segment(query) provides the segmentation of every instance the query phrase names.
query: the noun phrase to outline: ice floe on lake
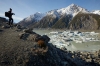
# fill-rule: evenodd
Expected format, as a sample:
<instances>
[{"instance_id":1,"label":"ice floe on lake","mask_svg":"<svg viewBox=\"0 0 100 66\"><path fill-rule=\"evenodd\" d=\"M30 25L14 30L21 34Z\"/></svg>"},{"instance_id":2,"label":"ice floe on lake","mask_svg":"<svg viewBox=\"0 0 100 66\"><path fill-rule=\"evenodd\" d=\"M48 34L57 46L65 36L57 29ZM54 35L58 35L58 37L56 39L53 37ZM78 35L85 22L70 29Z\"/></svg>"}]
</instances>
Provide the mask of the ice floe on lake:
<instances>
[{"instance_id":1,"label":"ice floe on lake","mask_svg":"<svg viewBox=\"0 0 100 66\"><path fill-rule=\"evenodd\" d=\"M55 46L59 48L64 48L62 47L68 48L69 47L75 49L77 48L72 44L72 41L76 43L80 43L81 44L86 42L95 41L100 41L98 37L98 34L100 33L95 33L94 31L92 32L86 32L72 31L66 31L60 32L54 31L56 32L52 32L48 33L50 34L50 40L51 38L50 42Z\"/></svg>"}]
</instances>

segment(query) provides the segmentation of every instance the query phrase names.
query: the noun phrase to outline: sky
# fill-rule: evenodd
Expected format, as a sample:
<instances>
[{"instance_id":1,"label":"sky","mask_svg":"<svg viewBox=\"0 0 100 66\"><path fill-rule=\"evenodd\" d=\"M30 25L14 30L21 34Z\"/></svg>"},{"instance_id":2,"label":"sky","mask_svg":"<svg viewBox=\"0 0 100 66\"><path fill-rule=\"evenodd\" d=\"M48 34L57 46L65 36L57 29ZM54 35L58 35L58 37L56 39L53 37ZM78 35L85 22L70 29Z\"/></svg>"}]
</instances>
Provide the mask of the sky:
<instances>
[{"instance_id":1,"label":"sky","mask_svg":"<svg viewBox=\"0 0 100 66\"><path fill-rule=\"evenodd\" d=\"M100 0L0 0L0 17L5 17L4 14L7 10L8 12L10 8L12 8L12 12L16 14L14 15L13 16L14 22L16 22L16 23L29 16L37 12L45 13L45 12L56 9L64 8L72 4L72 3L80 6L81 7L82 7L90 11L96 10L100 10Z\"/></svg>"}]
</instances>

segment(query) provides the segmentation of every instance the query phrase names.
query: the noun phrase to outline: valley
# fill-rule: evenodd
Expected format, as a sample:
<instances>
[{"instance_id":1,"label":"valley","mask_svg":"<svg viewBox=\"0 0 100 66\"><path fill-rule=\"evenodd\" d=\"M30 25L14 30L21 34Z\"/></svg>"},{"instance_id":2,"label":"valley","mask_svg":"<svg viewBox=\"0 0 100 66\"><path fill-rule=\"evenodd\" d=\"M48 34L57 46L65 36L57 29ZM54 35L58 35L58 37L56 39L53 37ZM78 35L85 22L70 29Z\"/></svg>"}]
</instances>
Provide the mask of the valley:
<instances>
[{"instance_id":1,"label":"valley","mask_svg":"<svg viewBox=\"0 0 100 66\"><path fill-rule=\"evenodd\" d=\"M90 52L94 51L92 52L99 50L100 48L100 31L99 30L97 31L92 31L86 32L88 31L81 31L83 30L79 31L75 31L65 30L67 31L63 30L59 30L49 29L51 30L45 29L34 29L33 31L41 35L45 35L44 34L49 36L51 40L50 39L50 43L51 43L58 48L62 49L65 48L68 50L73 51L88 51Z\"/></svg>"}]
</instances>

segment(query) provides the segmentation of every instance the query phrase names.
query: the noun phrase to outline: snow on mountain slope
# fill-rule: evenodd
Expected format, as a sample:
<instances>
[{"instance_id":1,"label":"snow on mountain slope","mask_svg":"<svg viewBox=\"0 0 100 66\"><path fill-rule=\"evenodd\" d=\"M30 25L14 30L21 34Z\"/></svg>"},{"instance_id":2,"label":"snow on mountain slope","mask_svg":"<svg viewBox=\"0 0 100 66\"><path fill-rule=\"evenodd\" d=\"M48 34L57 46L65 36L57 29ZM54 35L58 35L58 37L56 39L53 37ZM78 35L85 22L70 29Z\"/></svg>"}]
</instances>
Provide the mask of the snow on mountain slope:
<instances>
[{"instance_id":1,"label":"snow on mountain slope","mask_svg":"<svg viewBox=\"0 0 100 66\"><path fill-rule=\"evenodd\" d=\"M91 13L100 15L100 10L94 10L96 11L92 11Z\"/></svg>"},{"instance_id":2,"label":"snow on mountain slope","mask_svg":"<svg viewBox=\"0 0 100 66\"><path fill-rule=\"evenodd\" d=\"M68 14L72 15L73 17L79 13L79 12L88 13L88 11L87 10L83 8L78 6L79 5L72 4L67 7L59 9L52 10L47 12L48 15L54 14L55 15L58 17L61 15Z\"/></svg>"},{"instance_id":3,"label":"snow on mountain slope","mask_svg":"<svg viewBox=\"0 0 100 66\"><path fill-rule=\"evenodd\" d=\"M66 14L71 15L73 16L71 17L73 17L79 13L80 12L87 13L89 12L85 9L77 5L73 4L72 4L67 7L59 9L55 9L47 12L46 13L42 13L38 12L34 14L29 16L30 17L27 17L20 22L38 22L39 21L44 17L49 15L53 17L58 17L58 18L63 15L68 15Z\"/></svg>"},{"instance_id":4,"label":"snow on mountain slope","mask_svg":"<svg viewBox=\"0 0 100 66\"><path fill-rule=\"evenodd\" d=\"M41 20L45 15L45 14L38 12L34 14L29 16L30 17L28 17L24 19L25 21L26 22L34 20L37 21Z\"/></svg>"}]
</instances>

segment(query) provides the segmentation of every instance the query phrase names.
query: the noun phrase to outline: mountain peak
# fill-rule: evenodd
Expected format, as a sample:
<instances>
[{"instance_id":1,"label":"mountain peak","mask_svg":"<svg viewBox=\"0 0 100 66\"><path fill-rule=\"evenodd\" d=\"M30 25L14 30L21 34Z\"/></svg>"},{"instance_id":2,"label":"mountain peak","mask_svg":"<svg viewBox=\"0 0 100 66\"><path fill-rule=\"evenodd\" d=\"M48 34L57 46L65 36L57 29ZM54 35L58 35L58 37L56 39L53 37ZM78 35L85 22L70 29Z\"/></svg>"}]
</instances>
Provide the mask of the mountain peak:
<instances>
[{"instance_id":1,"label":"mountain peak","mask_svg":"<svg viewBox=\"0 0 100 66\"><path fill-rule=\"evenodd\" d=\"M95 10L91 12L91 13L100 15L100 10Z\"/></svg>"},{"instance_id":2,"label":"mountain peak","mask_svg":"<svg viewBox=\"0 0 100 66\"><path fill-rule=\"evenodd\" d=\"M48 11L49 12L43 13L37 12L32 15L31 15L28 17L22 20L21 22L33 22L31 23L35 22L39 22L42 18L50 16L50 17L59 19L61 17L64 15L67 15L65 16L70 15L71 17L71 19L77 15L77 14L81 12L82 13L92 13L90 12L86 9L82 7L81 7L78 5L73 3L68 6L60 9L56 9ZM99 14L100 16L100 11L98 10L91 12L94 14Z\"/></svg>"},{"instance_id":3,"label":"mountain peak","mask_svg":"<svg viewBox=\"0 0 100 66\"><path fill-rule=\"evenodd\" d=\"M68 6L79 6L73 3L70 5Z\"/></svg>"},{"instance_id":4,"label":"mountain peak","mask_svg":"<svg viewBox=\"0 0 100 66\"><path fill-rule=\"evenodd\" d=\"M86 9L81 7L77 5L72 3L72 4L64 8L58 10L59 13L64 14L69 14L73 16L73 17L79 13L80 11L85 13L88 12Z\"/></svg>"},{"instance_id":5,"label":"mountain peak","mask_svg":"<svg viewBox=\"0 0 100 66\"><path fill-rule=\"evenodd\" d=\"M73 17L79 13L80 11L84 13L85 13L89 12L85 9L77 5L72 3L72 4L64 8L52 10L47 12L48 15L53 15L57 17L58 17L65 14L69 14L73 16Z\"/></svg>"},{"instance_id":6,"label":"mountain peak","mask_svg":"<svg viewBox=\"0 0 100 66\"><path fill-rule=\"evenodd\" d=\"M72 4L65 8L70 9L74 10L73 9L75 10L76 9L85 9L77 5L72 3Z\"/></svg>"}]
</instances>

